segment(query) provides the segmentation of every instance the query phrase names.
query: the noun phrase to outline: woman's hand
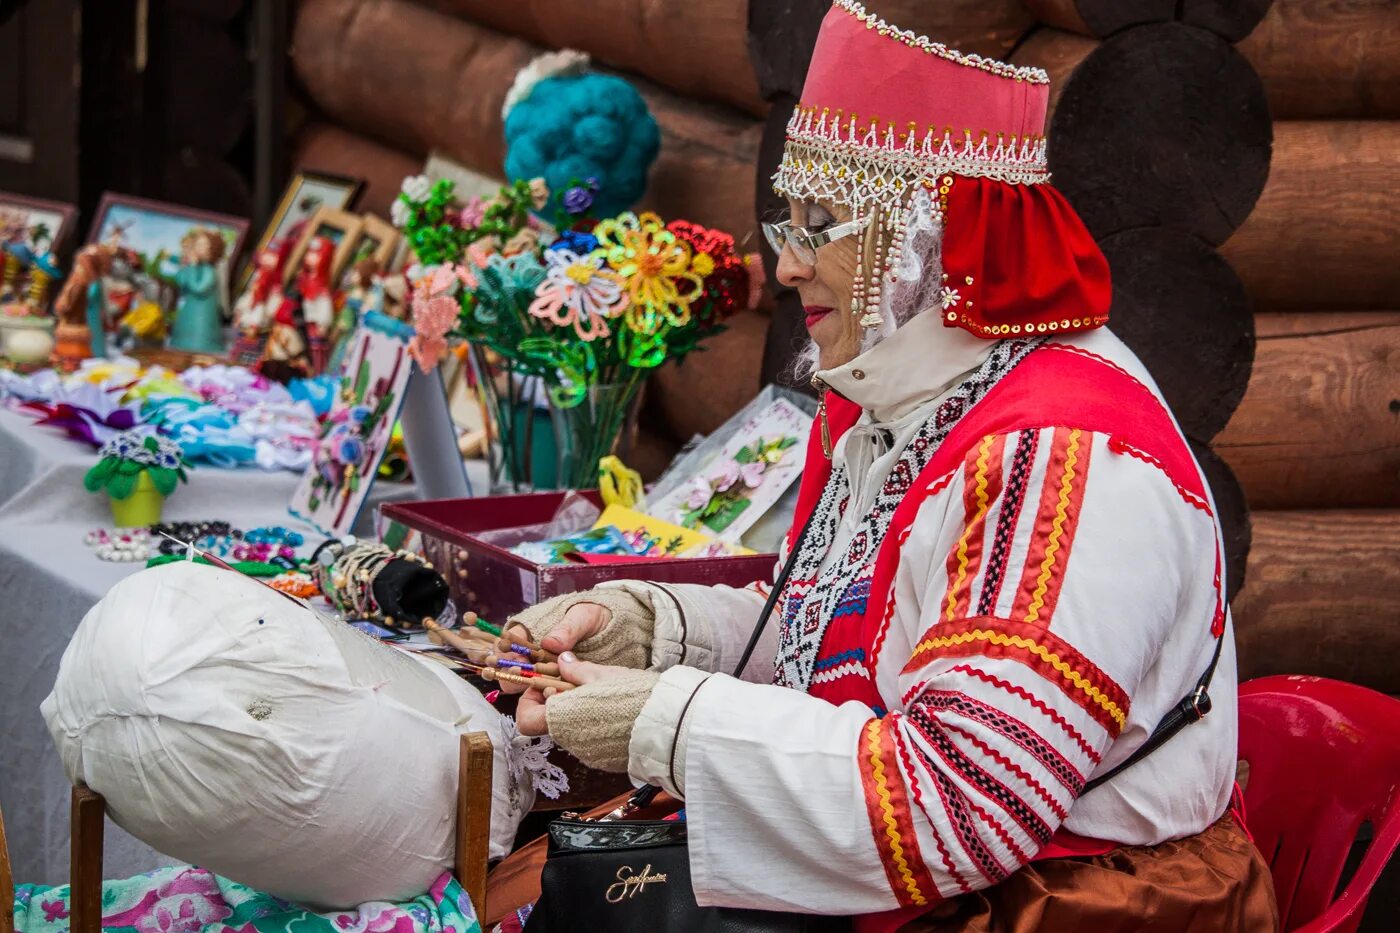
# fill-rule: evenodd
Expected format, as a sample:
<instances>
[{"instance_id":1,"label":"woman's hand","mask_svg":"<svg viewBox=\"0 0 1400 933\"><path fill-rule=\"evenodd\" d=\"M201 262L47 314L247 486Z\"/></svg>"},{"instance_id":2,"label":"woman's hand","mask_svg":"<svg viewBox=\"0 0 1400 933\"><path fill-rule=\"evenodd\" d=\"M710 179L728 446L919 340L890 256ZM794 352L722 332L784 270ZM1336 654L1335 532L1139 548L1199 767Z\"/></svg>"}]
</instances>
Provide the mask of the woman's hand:
<instances>
[{"instance_id":1,"label":"woman's hand","mask_svg":"<svg viewBox=\"0 0 1400 933\"><path fill-rule=\"evenodd\" d=\"M588 766L609 771L625 771L632 728L660 675L654 672L580 661L569 651L559 657L560 678L578 686L568 691L529 689L520 699L516 714L517 726L521 734L530 736L551 734L556 742Z\"/></svg>"},{"instance_id":2,"label":"woman's hand","mask_svg":"<svg viewBox=\"0 0 1400 933\"><path fill-rule=\"evenodd\" d=\"M598 665L637 669L647 668L651 662L651 643L654 618L649 602L619 588L603 588L587 592L556 597L516 614L507 621L497 657L506 657L514 634L516 643L522 631L543 648L553 653L576 652ZM523 687L501 684L502 690L513 693L522 692Z\"/></svg>"}]
</instances>

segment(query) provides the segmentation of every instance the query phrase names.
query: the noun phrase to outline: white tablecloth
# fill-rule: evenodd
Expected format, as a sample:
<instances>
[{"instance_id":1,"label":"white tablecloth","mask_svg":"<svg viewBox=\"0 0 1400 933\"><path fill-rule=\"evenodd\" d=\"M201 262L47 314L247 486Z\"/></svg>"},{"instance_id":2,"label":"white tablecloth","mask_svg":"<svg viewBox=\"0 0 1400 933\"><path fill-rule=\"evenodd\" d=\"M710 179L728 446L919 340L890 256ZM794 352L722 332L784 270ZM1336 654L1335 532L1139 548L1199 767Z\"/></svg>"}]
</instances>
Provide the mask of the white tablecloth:
<instances>
[{"instance_id":1,"label":"white tablecloth","mask_svg":"<svg viewBox=\"0 0 1400 933\"><path fill-rule=\"evenodd\" d=\"M87 530L113 524L105 498L85 492L81 478L95 460L95 451L53 429L35 426L26 415L0 409L0 804L17 882L60 884L68 882L69 787L38 707L53 685L63 651L84 614L116 582L141 565L100 562L82 542ZM285 508L298 478L294 473L196 468L166 504L164 518L174 520L224 519L240 529L277 524L303 532L314 543L318 533L290 518ZM109 878L127 877L171 862L108 822L103 875ZM370 503L412 497L411 485L382 483L375 486ZM372 533L372 509L367 505L355 530L362 535ZM485 476L471 475L476 488L485 488Z\"/></svg>"}]
</instances>

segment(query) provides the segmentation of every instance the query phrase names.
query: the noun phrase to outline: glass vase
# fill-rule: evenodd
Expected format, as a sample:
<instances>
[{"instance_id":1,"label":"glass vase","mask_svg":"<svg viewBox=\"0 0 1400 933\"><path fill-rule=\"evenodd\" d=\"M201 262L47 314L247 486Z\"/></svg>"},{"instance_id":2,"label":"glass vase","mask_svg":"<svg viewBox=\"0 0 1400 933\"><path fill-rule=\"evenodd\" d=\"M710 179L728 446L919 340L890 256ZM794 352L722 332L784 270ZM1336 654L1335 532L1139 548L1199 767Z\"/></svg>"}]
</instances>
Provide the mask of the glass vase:
<instances>
[{"instance_id":1,"label":"glass vase","mask_svg":"<svg viewBox=\"0 0 1400 933\"><path fill-rule=\"evenodd\" d=\"M587 396L577 404L567 407L551 404L550 410L558 452L557 474L562 488L583 489L596 487L598 483L598 464L602 458L615 453L626 456L625 446L634 424L642 381L638 379L626 383L589 386Z\"/></svg>"}]
</instances>

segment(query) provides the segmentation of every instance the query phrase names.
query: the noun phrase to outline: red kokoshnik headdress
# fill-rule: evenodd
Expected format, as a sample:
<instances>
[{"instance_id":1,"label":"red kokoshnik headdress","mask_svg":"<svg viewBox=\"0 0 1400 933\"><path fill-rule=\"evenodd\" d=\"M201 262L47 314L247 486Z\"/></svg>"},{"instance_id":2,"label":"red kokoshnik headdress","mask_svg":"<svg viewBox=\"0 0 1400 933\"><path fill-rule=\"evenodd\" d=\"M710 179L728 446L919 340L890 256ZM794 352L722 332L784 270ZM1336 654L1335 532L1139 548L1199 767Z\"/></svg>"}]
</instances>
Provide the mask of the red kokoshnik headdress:
<instances>
[{"instance_id":1,"label":"red kokoshnik headdress","mask_svg":"<svg viewBox=\"0 0 1400 933\"><path fill-rule=\"evenodd\" d=\"M887 249L855 280L852 309L866 326L877 324L884 270L893 268L903 243L910 202L918 189L926 189L943 227L943 322L986 338L1070 332L1098 327L1107 321L1111 295L1108 263L1075 211L1049 183L1044 130L1050 83L1044 70L1014 66L957 51L879 20L855 0L836 0L821 27L801 99L788 125L785 155L773 181L777 193L798 200L825 200L851 209L854 219L870 221L859 246L877 225L887 231Z\"/></svg>"}]
</instances>

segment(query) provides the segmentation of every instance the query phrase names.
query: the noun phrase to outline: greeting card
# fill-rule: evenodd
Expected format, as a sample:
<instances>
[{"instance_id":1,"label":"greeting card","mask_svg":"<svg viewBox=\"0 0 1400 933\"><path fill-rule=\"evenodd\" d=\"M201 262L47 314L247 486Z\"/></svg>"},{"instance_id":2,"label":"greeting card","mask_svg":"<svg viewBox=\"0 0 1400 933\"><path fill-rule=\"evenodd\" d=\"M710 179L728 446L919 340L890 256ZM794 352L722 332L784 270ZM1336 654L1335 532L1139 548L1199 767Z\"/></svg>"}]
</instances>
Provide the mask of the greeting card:
<instances>
[{"instance_id":1,"label":"greeting card","mask_svg":"<svg viewBox=\"0 0 1400 933\"><path fill-rule=\"evenodd\" d=\"M311 463L291 499L290 512L330 536L348 534L371 488L386 450L414 367L407 348L414 333L411 327L386 316L371 312L354 335L341 370L336 399L324 424Z\"/></svg>"},{"instance_id":2,"label":"greeting card","mask_svg":"<svg viewBox=\"0 0 1400 933\"><path fill-rule=\"evenodd\" d=\"M744 421L726 441L717 455L702 465L693 476L648 504L648 513L674 524L731 542L736 541L773 507L801 473L803 462L803 443L810 430L812 418L787 399L777 398Z\"/></svg>"}]
</instances>

